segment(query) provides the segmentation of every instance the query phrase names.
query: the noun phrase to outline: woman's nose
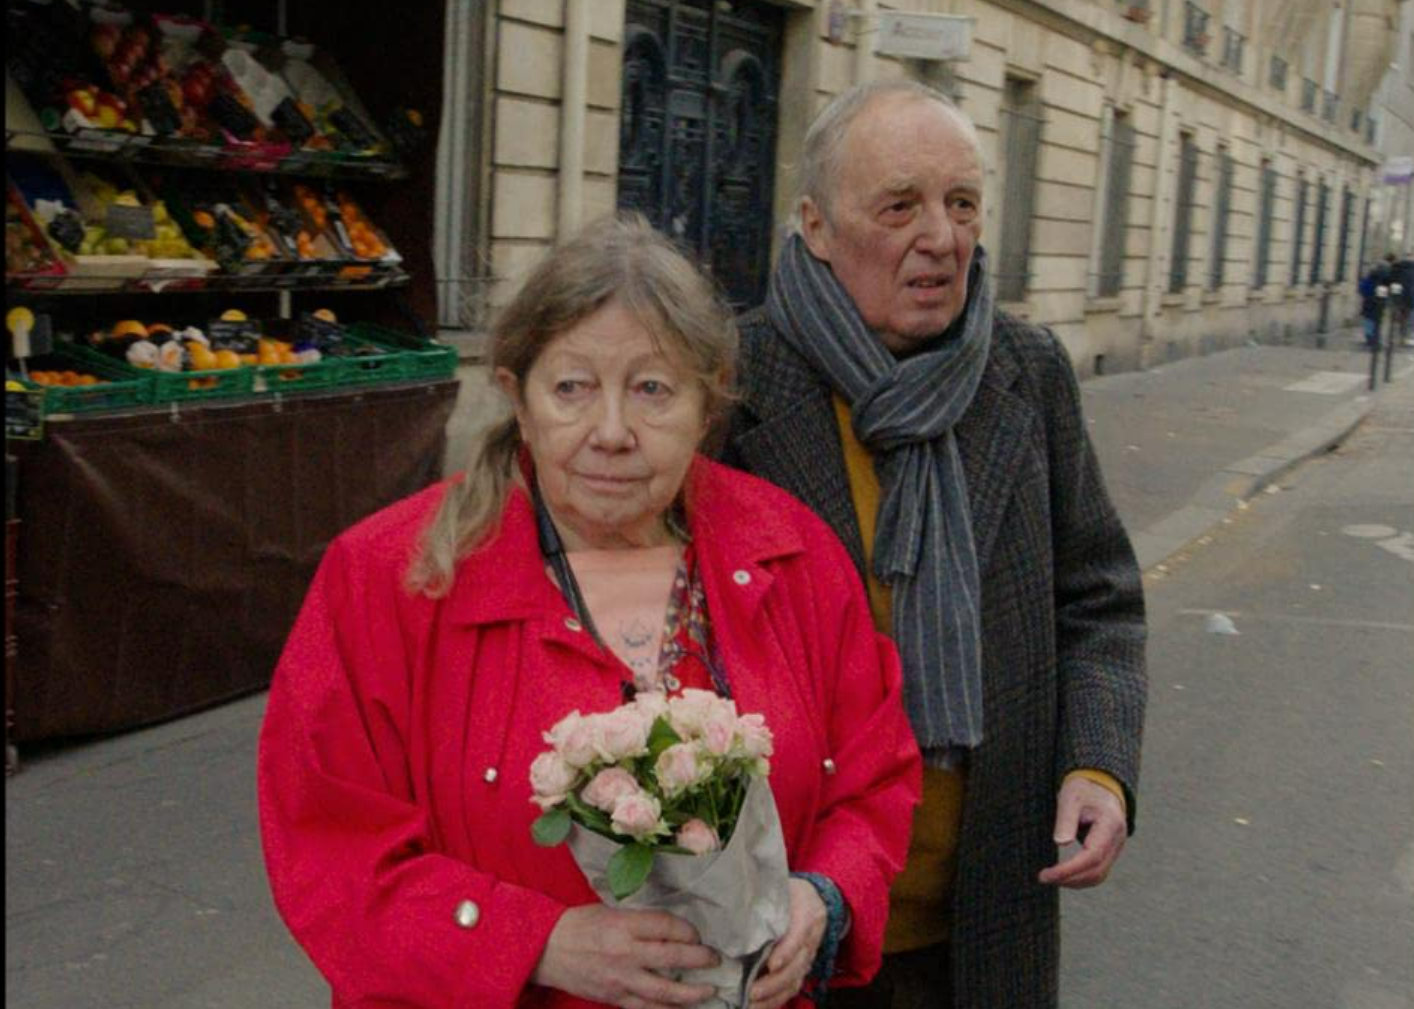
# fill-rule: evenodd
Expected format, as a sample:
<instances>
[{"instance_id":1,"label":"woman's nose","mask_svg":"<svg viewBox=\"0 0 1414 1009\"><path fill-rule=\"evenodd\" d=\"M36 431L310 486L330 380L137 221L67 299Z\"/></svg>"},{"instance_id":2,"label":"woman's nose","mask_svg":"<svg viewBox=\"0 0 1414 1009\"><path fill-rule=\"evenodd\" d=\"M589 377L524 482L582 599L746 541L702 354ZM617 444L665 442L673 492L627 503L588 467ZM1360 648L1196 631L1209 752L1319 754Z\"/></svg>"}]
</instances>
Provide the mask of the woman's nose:
<instances>
[{"instance_id":1,"label":"woman's nose","mask_svg":"<svg viewBox=\"0 0 1414 1009\"><path fill-rule=\"evenodd\" d=\"M591 442L595 447L608 451L620 450L631 446L635 438L623 398L612 393L605 393L598 402L591 433Z\"/></svg>"}]
</instances>

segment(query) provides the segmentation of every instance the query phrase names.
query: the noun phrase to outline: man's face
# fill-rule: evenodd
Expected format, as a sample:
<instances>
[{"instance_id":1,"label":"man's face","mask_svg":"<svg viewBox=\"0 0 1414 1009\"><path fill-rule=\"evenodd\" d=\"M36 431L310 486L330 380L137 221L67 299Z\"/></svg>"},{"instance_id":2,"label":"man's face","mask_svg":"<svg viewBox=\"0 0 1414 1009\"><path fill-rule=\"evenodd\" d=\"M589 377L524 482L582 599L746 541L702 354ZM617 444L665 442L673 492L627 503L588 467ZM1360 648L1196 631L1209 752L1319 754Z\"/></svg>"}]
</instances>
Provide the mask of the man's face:
<instances>
[{"instance_id":1,"label":"man's face","mask_svg":"<svg viewBox=\"0 0 1414 1009\"><path fill-rule=\"evenodd\" d=\"M866 322L894 354L906 353L942 331L960 315L966 303L968 269L981 232L983 172L970 135L956 115L937 103L913 95L885 94L866 105L847 128L827 216L808 196L802 203L803 234L810 252L829 264Z\"/></svg>"}]
</instances>

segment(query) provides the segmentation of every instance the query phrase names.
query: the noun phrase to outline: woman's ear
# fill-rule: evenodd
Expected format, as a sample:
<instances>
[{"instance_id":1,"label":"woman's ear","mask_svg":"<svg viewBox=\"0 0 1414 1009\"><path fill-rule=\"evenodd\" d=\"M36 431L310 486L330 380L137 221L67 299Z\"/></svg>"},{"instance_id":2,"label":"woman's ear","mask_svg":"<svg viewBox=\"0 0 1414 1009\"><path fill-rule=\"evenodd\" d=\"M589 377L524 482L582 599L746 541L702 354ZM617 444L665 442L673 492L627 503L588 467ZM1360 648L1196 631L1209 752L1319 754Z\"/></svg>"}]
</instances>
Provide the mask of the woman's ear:
<instances>
[{"instance_id":1,"label":"woman's ear","mask_svg":"<svg viewBox=\"0 0 1414 1009\"><path fill-rule=\"evenodd\" d=\"M497 385L510 402L518 420L522 420L523 400L521 393L520 382L513 372L504 367L497 367L494 373L494 378Z\"/></svg>"}]
</instances>

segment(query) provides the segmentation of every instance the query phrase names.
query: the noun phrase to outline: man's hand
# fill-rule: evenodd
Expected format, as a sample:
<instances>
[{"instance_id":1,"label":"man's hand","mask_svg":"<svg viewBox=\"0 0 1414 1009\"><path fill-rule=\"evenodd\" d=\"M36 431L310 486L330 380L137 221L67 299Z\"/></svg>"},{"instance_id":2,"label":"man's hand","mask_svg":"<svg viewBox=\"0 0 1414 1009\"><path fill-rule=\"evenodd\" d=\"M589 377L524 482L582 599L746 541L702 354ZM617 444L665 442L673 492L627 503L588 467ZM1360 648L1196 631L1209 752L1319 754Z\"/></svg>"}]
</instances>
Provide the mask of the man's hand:
<instances>
[{"instance_id":1,"label":"man's hand","mask_svg":"<svg viewBox=\"0 0 1414 1009\"><path fill-rule=\"evenodd\" d=\"M716 953L699 942L695 929L682 919L665 912L614 909L598 904L571 908L562 915L552 932L532 978L535 983L626 1009L671 1009L698 1004L713 995L711 986L681 984L654 972L714 966L720 961Z\"/></svg>"},{"instance_id":2,"label":"man's hand","mask_svg":"<svg viewBox=\"0 0 1414 1009\"><path fill-rule=\"evenodd\" d=\"M1069 857L1042 871L1039 876L1039 882L1077 889L1100 885L1107 877L1126 842L1127 828L1123 803L1113 792L1086 778L1074 776L1065 781L1059 794L1054 836L1056 844L1063 847L1075 842L1081 828L1085 830L1081 848Z\"/></svg>"},{"instance_id":3,"label":"man's hand","mask_svg":"<svg viewBox=\"0 0 1414 1009\"><path fill-rule=\"evenodd\" d=\"M787 932L773 949L768 959L766 969L753 984L750 994L750 1009L773 1009L786 1003L799 992L813 964L828 922L828 911L814 886L805 880L791 878L789 882L790 904L790 919Z\"/></svg>"}]
</instances>

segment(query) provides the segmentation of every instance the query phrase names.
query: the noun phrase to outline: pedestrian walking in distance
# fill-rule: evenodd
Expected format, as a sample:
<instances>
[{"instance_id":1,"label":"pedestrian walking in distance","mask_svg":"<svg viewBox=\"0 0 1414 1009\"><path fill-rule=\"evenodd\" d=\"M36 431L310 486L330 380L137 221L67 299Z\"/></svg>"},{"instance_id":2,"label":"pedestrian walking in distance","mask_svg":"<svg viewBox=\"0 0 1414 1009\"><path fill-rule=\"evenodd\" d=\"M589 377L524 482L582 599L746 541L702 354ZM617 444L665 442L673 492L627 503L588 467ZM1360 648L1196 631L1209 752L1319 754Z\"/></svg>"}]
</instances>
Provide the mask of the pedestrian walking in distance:
<instances>
[{"instance_id":1,"label":"pedestrian walking in distance","mask_svg":"<svg viewBox=\"0 0 1414 1009\"><path fill-rule=\"evenodd\" d=\"M1106 880L1133 826L1146 691L1143 586L1130 544L1107 494L1082 419L1077 381L1064 348L1052 333L996 310L982 236L985 171L973 125L947 98L914 82L859 85L832 101L808 131L802 160L798 226L783 245L765 305L742 317L742 379L724 457L801 497L834 528L866 580L876 626L892 636L903 658L905 701L927 768L907 866L893 886L884 967L871 988L832 994L832 1007L1053 1009L1058 1003L1059 887L1089 887Z\"/></svg>"},{"instance_id":2,"label":"pedestrian walking in distance","mask_svg":"<svg viewBox=\"0 0 1414 1009\"><path fill-rule=\"evenodd\" d=\"M1381 261L1376 263L1360 280L1358 290L1362 300L1362 318L1366 347L1372 350L1378 349L1381 344L1380 330L1384 312L1390 299L1388 289L1383 297L1379 293L1379 287L1388 287L1393 277L1394 254L1390 253Z\"/></svg>"}]
</instances>

